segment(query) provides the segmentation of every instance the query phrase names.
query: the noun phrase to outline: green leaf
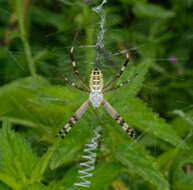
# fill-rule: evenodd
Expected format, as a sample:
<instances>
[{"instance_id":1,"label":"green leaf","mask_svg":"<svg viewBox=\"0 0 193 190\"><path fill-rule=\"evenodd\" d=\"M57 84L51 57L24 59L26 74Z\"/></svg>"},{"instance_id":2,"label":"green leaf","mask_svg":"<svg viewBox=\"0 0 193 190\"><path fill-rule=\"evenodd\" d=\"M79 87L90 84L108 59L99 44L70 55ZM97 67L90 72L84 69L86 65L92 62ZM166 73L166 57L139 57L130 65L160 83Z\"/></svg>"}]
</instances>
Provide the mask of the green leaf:
<instances>
[{"instance_id":1,"label":"green leaf","mask_svg":"<svg viewBox=\"0 0 193 190\"><path fill-rule=\"evenodd\" d=\"M0 90L0 100L2 103L0 109L0 119L7 118L14 122L28 127L31 127L44 137L41 138L48 141L51 141L57 132L58 129L62 128L65 123L70 116L70 113L73 113L85 100L85 94L80 92L79 97L76 89L72 93L72 91L64 87L54 86L49 85L48 81L40 77L36 79L29 77L17 81L4 86ZM74 102L70 104L69 102Z\"/></svg>"},{"instance_id":2,"label":"green leaf","mask_svg":"<svg viewBox=\"0 0 193 190\"><path fill-rule=\"evenodd\" d=\"M7 185L0 183L0 189L3 190L11 190Z\"/></svg>"},{"instance_id":3,"label":"green leaf","mask_svg":"<svg viewBox=\"0 0 193 190\"><path fill-rule=\"evenodd\" d=\"M54 86L50 86L44 79L39 78L40 81L37 84L32 78L26 78L10 84L4 87L0 95L0 99L4 99L4 103L2 110L8 109L6 113L2 113L3 118L11 118L13 121L20 122L20 124L30 124L27 126L33 127L44 135L43 139L48 139L49 136L52 135L52 139L53 138L59 129L63 127L68 120L76 109L83 103L85 99L85 95L80 98L77 98L76 89L73 93L67 89L63 87ZM93 123L91 115L86 120L81 123L81 119L72 130L72 136L70 133L61 143L52 160L51 165L52 169L57 167L67 161L71 161L72 157L76 159L76 154L84 145L90 137L92 130L91 126L87 124L89 120ZM51 133L51 127L55 133L55 134ZM76 136L73 136L73 131L75 131ZM67 102L74 102L72 105ZM80 103L79 105L76 103ZM55 128L54 130L53 125Z\"/></svg>"},{"instance_id":4,"label":"green leaf","mask_svg":"<svg viewBox=\"0 0 193 190\"><path fill-rule=\"evenodd\" d=\"M139 92L142 88L143 87L143 83L145 80L145 78L147 74L151 67L154 63L152 60L146 59L142 62L144 63L140 63L136 68L136 74L137 74L135 78L132 80L130 85L128 85L127 92L126 94L130 96L128 97L135 97ZM122 97L125 98L126 98L126 96ZM122 93L123 95L126 93ZM122 92L124 92L123 90ZM126 76L127 78L127 75Z\"/></svg>"},{"instance_id":5,"label":"green leaf","mask_svg":"<svg viewBox=\"0 0 193 190\"><path fill-rule=\"evenodd\" d=\"M108 98L109 98L109 102L116 108L119 113L128 123L129 124L140 128L147 132L156 136L163 140L168 142L176 146L179 146L184 148L187 147L183 141L176 134L171 125L167 124L164 120L165 119L159 118L159 117L157 113L153 113L152 109L150 108L138 98L133 98L139 91L142 86L142 83L146 74L148 70L151 65L151 62L147 60L142 64L137 67L137 75L131 83L126 86L114 91ZM131 73L126 75L127 79L131 74ZM133 69L132 72L134 72L135 73ZM121 96L121 100L120 102L120 98Z\"/></svg>"},{"instance_id":6,"label":"green leaf","mask_svg":"<svg viewBox=\"0 0 193 190\"><path fill-rule=\"evenodd\" d=\"M47 167L50 160L50 159L58 146L58 141L56 141L56 143L52 146L51 146L47 152L47 153L44 154L38 162L34 168L31 175L31 181L36 182L41 182L41 181L43 177L43 175Z\"/></svg>"},{"instance_id":7,"label":"green leaf","mask_svg":"<svg viewBox=\"0 0 193 190\"><path fill-rule=\"evenodd\" d=\"M137 67L133 67L129 69L129 71L126 70L121 78L117 83L120 84L120 83L125 81L129 79L132 81L128 84L114 91L109 94L107 94L107 97L111 97L109 98L113 100L112 101L116 100L117 102L117 97L120 97L120 93L121 95L121 99L126 100L130 97L135 97L139 92L143 86L143 83L145 79L145 77L151 67L153 63L153 62L147 59L143 62L144 63L138 65ZM120 81L121 79L121 82Z\"/></svg>"},{"instance_id":8,"label":"green leaf","mask_svg":"<svg viewBox=\"0 0 193 190\"><path fill-rule=\"evenodd\" d=\"M1 167L0 168L0 179L9 186L16 189L20 189L21 187L29 182L29 178L33 169L33 168L37 162L38 157L32 152L30 147L20 135L15 133L13 130L10 130L10 124L8 121L4 121L3 126L3 127L0 132L0 140L1 138L0 145L0 163Z\"/></svg>"},{"instance_id":9,"label":"green leaf","mask_svg":"<svg viewBox=\"0 0 193 190\"><path fill-rule=\"evenodd\" d=\"M158 157L156 161L157 164L159 168L164 174L165 178L166 176L169 181L170 176L171 172L170 174L171 169L173 166L174 161L176 158L178 154L178 149L173 149L171 150L170 150L166 152L165 152Z\"/></svg>"},{"instance_id":10,"label":"green leaf","mask_svg":"<svg viewBox=\"0 0 193 190\"><path fill-rule=\"evenodd\" d=\"M183 168L186 164L193 164L193 155L192 151L190 151L192 148L192 146L190 150L181 150L176 148L164 153L160 156L159 156L157 160L157 164L158 164L160 169L161 169L171 182L176 189L180 189L184 186L185 188L186 186L188 190L192 185L189 180L189 183L188 181L190 178L191 177L184 173ZM187 181L187 187L186 184L186 179ZM181 188L179 188L180 186ZM193 180L193 177L192 178Z\"/></svg>"},{"instance_id":11,"label":"green leaf","mask_svg":"<svg viewBox=\"0 0 193 190\"><path fill-rule=\"evenodd\" d=\"M92 121L89 126L89 116L88 111L79 121L73 128L69 134L62 140L60 141L59 146L52 158L51 161L51 169L54 169L60 166L60 165L75 161L77 161L80 157L81 151L86 143L88 143L92 136L93 132Z\"/></svg>"},{"instance_id":12,"label":"green leaf","mask_svg":"<svg viewBox=\"0 0 193 190\"><path fill-rule=\"evenodd\" d=\"M108 129L109 138L111 139L111 148L116 159L122 163L128 170L141 176L146 180L153 184L160 190L165 190L169 189L169 185L167 181L166 181L161 173L158 169L154 160L145 150L144 148L137 143L137 141L133 141L119 133L117 129L113 127L107 125Z\"/></svg>"},{"instance_id":13,"label":"green leaf","mask_svg":"<svg viewBox=\"0 0 193 190\"><path fill-rule=\"evenodd\" d=\"M0 171L0 181L4 182L6 184L10 187L16 190L21 190L22 188L22 184L19 184L17 180L13 177L5 173Z\"/></svg>"},{"instance_id":14,"label":"green leaf","mask_svg":"<svg viewBox=\"0 0 193 190\"><path fill-rule=\"evenodd\" d=\"M172 112L175 114L176 114L182 118L187 122L193 127L193 115L189 116L191 117L186 116L184 112L180 110L176 110ZM191 114L192 114L192 113L191 112Z\"/></svg>"},{"instance_id":15,"label":"green leaf","mask_svg":"<svg viewBox=\"0 0 193 190\"><path fill-rule=\"evenodd\" d=\"M189 174L179 173L176 179L175 184L175 189L184 190L192 190L193 188L193 178L192 174Z\"/></svg>"},{"instance_id":16,"label":"green leaf","mask_svg":"<svg viewBox=\"0 0 193 190\"><path fill-rule=\"evenodd\" d=\"M152 4L145 4L140 3L136 4L133 8L133 11L136 16L139 17L146 18L144 17L149 18L160 18L164 19L174 17L175 15L175 13L173 11L164 9L163 7Z\"/></svg>"},{"instance_id":17,"label":"green leaf","mask_svg":"<svg viewBox=\"0 0 193 190\"><path fill-rule=\"evenodd\" d=\"M19 79L6 85L4 85L4 86L0 88L0 95L4 95L2 94L10 90L18 89L18 88L22 90L23 89L36 90L34 89L38 90L44 86L45 84L46 86L50 83L47 80L42 77L38 76L36 78L30 77Z\"/></svg>"},{"instance_id":18,"label":"green leaf","mask_svg":"<svg viewBox=\"0 0 193 190\"><path fill-rule=\"evenodd\" d=\"M48 190L49 188L44 185L40 183L36 183L28 185L25 189L28 190Z\"/></svg>"},{"instance_id":19,"label":"green leaf","mask_svg":"<svg viewBox=\"0 0 193 190\"><path fill-rule=\"evenodd\" d=\"M105 188L107 189L118 176L123 169L123 167L120 163L112 162L104 162L106 163L101 163L96 166L94 170L89 173L91 173L94 175L87 178L85 179L89 181L90 181L90 187L87 187L87 189L92 190L96 190L100 189ZM72 186L68 188L70 189L77 190L81 190L85 189L85 187L77 186L74 185L74 182L77 183L83 183L83 180L79 179L78 176L81 174L78 174L78 170L81 170L81 168L77 168L77 169L73 171L74 173L72 174L76 175L76 178L73 178L75 181L70 185ZM82 168L83 171L86 168ZM65 179L65 176L64 177Z\"/></svg>"},{"instance_id":20,"label":"green leaf","mask_svg":"<svg viewBox=\"0 0 193 190\"><path fill-rule=\"evenodd\" d=\"M3 124L3 129L1 130L0 137L1 138L0 149L1 154L0 155L0 166L1 164L0 173L0 180L1 180L12 188L20 190L21 189L27 185L36 182L40 182L43 178L43 174L44 174L47 167L50 159L52 155L56 149L58 145L58 141L52 146L49 149L41 158L38 162L38 158L31 150L31 149L21 136L10 129L10 124L8 120L5 120Z\"/></svg>"},{"instance_id":21,"label":"green leaf","mask_svg":"<svg viewBox=\"0 0 193 190\"><path fill-rule=\"evenodd\" d=\"M153 113L152 109L150 108L138 98L132 98L120 99L123 101L115 100L115 96L114 98L114 102L112 104L117 110L122 117L126 120L129 125L135 126L140 128L146 132L154 135L161 139L170 143L175 146L183 148L187 148L187 146L185 142L178 136L176 134L171 125L167 124L164 120L164 119L160 118L157 113ZM127 94L126 90L124 94Z\"/></svg>"},{"instance_id":22,"label":"green leaf","mask_svg":"<svg viewBox=\"0 0 193 190\"><path fill-rule=\"evenodd\" d=\"M91 179L91 185L90 189L92 190L96 190L100 189L105 188L107 189L112 183L119 175L122 170L123 170L123 166L119 163L115 162L109 162L105 163L97 165L94 171L93 176Z\"/></svg>"},{"instance_id":23,"label":"green leaf","mask_svg":"<svg viewBox=\"0 0 193 190\"><path fill-rule=\"evenodd\" d=\"M175 129L180 136L184 136L190 133L193 129L193 110L190 110L187 112L186 113L180 110L174 110L172 113L180 117L178 117L173 120L172 120L171 124L175 127Z\"/></svg>"},{"instance_id":24,"label":"green leaf","mask_svg":"<svg viewBox=\"0 0 193 190\"><path fill-rule=\"evenodd\" d=\"M92 173L94 175L87 178L87 180L91 182L90 187L89 187L86 189L96 190L100 189L105 188L107 189L118 176L123 169L123 167L121 164L114 161L104 161L106 162L101 162L96 165L94 170L89 173ZM51 187L57 187L62 186L66 189L71 190L81 190L85 189L85 187L77 186L73 185L76 183L80 183L84 181L82 180L81 180L77 177L81 174L78 173L79 170L83 170L86 168L79 168L81 167L77 165L77 167L74 167L74 166L67 170L68 169L63 168L63 171L65 171L63 177L63 179L59 181L51 183L50 186ZM81 162L83 161L78 161Z\"/></svg>"},{"instance_id":25,"label":"green leaf","mask_svg":"<svg viewBox=\"0 0 193 190\"><path fill-rule=\"evenodd\" d=\"M182 151L178 149L176 150L177 154L174 158L173 161L173 163L171 167L170 174L172 176L172 180L173 184L175 184L177 179L178 179L179 175L179 174L183 174L184 173L183 168L185 165L189 164L193 164L193 155L192 151L189 151L193 148L191 145L190 150L184 150Z\"/></svg>"}]
</instances>

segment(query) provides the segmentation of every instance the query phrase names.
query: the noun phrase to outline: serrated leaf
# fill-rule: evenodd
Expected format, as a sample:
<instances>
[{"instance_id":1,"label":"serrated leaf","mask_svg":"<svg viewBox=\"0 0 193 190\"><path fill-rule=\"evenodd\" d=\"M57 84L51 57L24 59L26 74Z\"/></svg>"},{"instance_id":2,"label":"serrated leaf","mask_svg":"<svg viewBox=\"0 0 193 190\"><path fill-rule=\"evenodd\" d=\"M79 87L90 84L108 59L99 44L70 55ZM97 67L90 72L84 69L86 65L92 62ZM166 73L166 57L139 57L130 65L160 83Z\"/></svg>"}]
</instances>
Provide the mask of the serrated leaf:
<instances>
[{"instance_id":1,"label":"serrated leaf","mask_svg":"<svg viewBox=\"0 0 193 190\"><path fill-rule=\"evenodd\" d=\"M51 169L54 169L60 166L60 165L75 161L77 161L85 144L89 142L89 141L92 136L93 128L92 129L92 124L89 125L89 123L85 118L89 119L88 118L88 116L83 116L77 124L73 128L69 134L69 135L64 138L60 143L58 148L53 156L51 160Z\"/></svg>"},{"instance_id":2,"label":"serrated leaf","mask_svg":"<svg viewBox=\"0 0 193 190\"><path fill-rule=\"evenodd\" d=\"M18 189L25 184L29 182L28 178L32 172L33 168L37 161L38 157L33 153L32 152L30 147L20 135L15 133L14 131L10 129L10 125L8 121L5 121L5 124L3 124L3 128L0 132L0 153L1 151L0 158L0 179L5 183L11 187L17 188Z\"/></svg>"},{"instance_id":3,"label":"serrated leaf","mask_svg":"<svg viewBox=\"0 0 193 190\"><path fill-rule=\"evenodd\" d=\"M146 75L153 64L154 62L150 60L147 59L142 62L144 63L142 63L137 67L136 68L136 74L137 74L135 78L134 77L133 82L131 79L131 84L129 85L127 89L128 91L129 97L135 97L139 92L143 86L143 82L144 82Z\"/></svg>"},{"instance_id":4,"label":"serrated leaf","mask_svg":"<svg viewBox=\"0 0 193 190\"><path fill-rule=\"evenodd\" d=\"M41 158L38 162L38 157L33 153L32 152L30 147L26 144L24 140L19 134L15 134L15 132L10 130L10 124L6 119L3 124L3 128L1 131L0 135L1 139L0 148L1 155L0 156L0 180L1 180L8 185L13 188L17 190L20 190L28 184L31 184L35 182L40 182L47 167L50 159L51 157L58 145L58 141L52 146L49 149Z\"/></svg>"},{"instance_id":5,"label":"serrated leaf","mask_svg":"<svg viewBox=\"0 0 193 190\"><path fill-rule=\"evenodd\" d=\"M111 141L111 148L116 159L122 163L128 170L139 175L145 179L146 180L153 184L160 190L165 190L169 189L169 185L167 181L166 181L161 173L158 169L154 160L145 150L144 148L137 143L137 141L133 141L122 135L118 132L116 128L108 126L108 131Z\"/></svg>"},{"instance_id":6,"label":"serrated leaf","mask_svg":"<svg viewBox=\"0 0 193 190\"><path fill-rule=\"evenodd\" d=\"M120 80L123 82L129 79L131 80L128 84L106 95L112 99L113 102L118 96L119 98L121 93L121 99L126 99L130 97L134 97L138 94L142 87L145 79L145 77L151 67L153 63L153 62L147 59L141 64L140 64L136 67L134 67L128 70L126 70L121 78L117 83L119 84L121 83Z\"/></svg>"},{"instance_id":7,"label":"serrated leaf","mask_svg":"<svg viewBox=\"0 0 193 190\"><path fill-rule=\"evenodd\" d=\"M58 141L56 141L56 143L50 147L48 151L46 151L48 152L44 154L37 163L32 172L31 177L31 181L36 182L41 182L41 181L43 177L43 175L47 167L51 157L57 148L58 146Z\"/></svg>"},{"instance_id":8,"label":"serrated leaf","mask_svg":"<svg viewBox=\"0 0 193 190\"><path fill-rule=\"evenodd\" d=\"M173 145L183 148L187 148L187 146L185 142L178 136L176 134L171 125L167 124L164 120L164 119L160 118L157 113L153 113L152 109L149 107L139 99L137 98L129 98L121 99L121 101L120 102L116 96L116 101L114 96L112 105L117 109L119 113L130 125L135 126L140 128L146 132L154 135L161 139L170 143ZM126 90L124 95L128 95ZM111 100L108 101L111 102Z\"/></svg>"},{"instance_id":9,"label":"serrated leaf","mask_svg":"<svg viewBox=\"0 0 193 190\"><path fill-rule=\"evenodd\" d=\"M48 81L40 77L36 79L29 77L17 81L4 86L0 90L0 99L2 103L0 109L0 119L8 118L12 121L20 124L34 128L39 133L44 135L44 140L54 136L56 136L52 134L53 130L56 134L56 130L62 127L67 120L71 115L75 109L85 101L85 96L86 95L82 94L81 98L78 98L78 94L76 90L73 92L68 89L64 87L54 86L49 85Z\"/></svg>"},{"instance_id":10,"label":"serrated leaf","mask_svg":"<svg viewBox=\"0 0 193 190\"><path fill-rule=\"evenodd\" d=\"M109 101L112 102L112 106L114 106L127 122L132 125L138 127L142 129L148 133L150 133L160 138L161 139L171 143L172 144L177 146L186 147L185 143L178 137L172 128L172 126L166 123L163 119L159 117L157 113L153 113L152 109L147 107L147 105L140 100L136 98L133 98L139 91L142 86L142 83L144 79L144 77L148 70L151 65L151 63L147 60L142 64L138 66L137 71L137 75L131 83L126 86L114 91L109 97ZM126 76L128 79L128 74ZM120 100L121 97L121 102Z\"/></svg>"},{"instance_id":11,"label":"serrated leaf","mask_svg":"<svg viewBox=\"0 0 193 190\"><path fill-rule=\"evenodd\" d=\"M27 78L10 84L6 86L0 95L0 99L6 98L5 105L6 103L6 108L10 109L8 112L3 114L4 118L8 117L16 121L21 121L20 124L33 123L29 126L32 126L36 128L41 127L44 132L43 134L47 139L50 134L50 126L56 126L54 130L62 128L63 126L68 120L74 112L71 110L75 110L74 105L78 106L80 106L84 101L84 95L80 98L76 98L77 96L76 91L73 93L66 89L62 87L54 86L50 86L47 82L45 85L44 81L41 86L41 80L38 85L32 85L33 80ZM77 126L72 132L78 129L77 138L72 137L71 142L68 138L72 136L67 137L68 141L65 145L64 143L66 140L60 144L62 144L52 160L51 164L52 168L54 168L62 164L67 160L71 160L71 156L77 153L87 141L90 136L92 130L88 122L82 122L83 128ZM66 104L67 100L69 102L75 102L72 104ZM81 119L80 121L80 125L78 121L77 125L81 126ZM21 107L21 111L16 108ZM81 104L76 105L77 101ZM88 118L89 121L93 119ZM50 99L46 99L47 96ZM28 108L30 104L30 109ZM57 158L58 152L59 156ZM71 94L71 96L68 95Z\"/></svg>"}]
</instances>

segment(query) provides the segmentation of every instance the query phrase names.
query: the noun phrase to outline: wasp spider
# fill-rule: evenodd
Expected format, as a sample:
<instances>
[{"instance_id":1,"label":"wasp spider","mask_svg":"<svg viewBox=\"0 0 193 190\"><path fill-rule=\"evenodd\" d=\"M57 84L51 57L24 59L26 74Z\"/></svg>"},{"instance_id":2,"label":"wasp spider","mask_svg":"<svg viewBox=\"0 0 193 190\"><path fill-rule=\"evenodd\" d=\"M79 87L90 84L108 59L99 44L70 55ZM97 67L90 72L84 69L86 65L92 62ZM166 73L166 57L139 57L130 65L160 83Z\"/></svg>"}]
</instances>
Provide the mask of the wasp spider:
<instances>
[{"instance_id":1,"label":"wasp spider","mask_svg":"<svg viewBox=\"0 0 193 190\"><path fill-rule=\"evenodd\" d=\"M88 108L90 104L92 104L94 108L95 109L96 109L102 104L107 111L116 121L122 128L125 131L132 137L135 138L135 134L134 130L130 127L111 105L105 100L103 94L105 94L114 90L130 82L130 80L128 80L114 87L111 87L114 82L119 79L122 74L127 66L130 59L128 52L126 55L126 60L124 64L118 74L116 74L114 78L106 85L104 87L103 82L103 76L102 71L96 68L91 71L89 85L84 81L80 75L79 71L77 70L76 63L74 59L73 52L74 48L72 47L70 52L70 56L72 61L72 64L74 71L75 74L81 82L84 87L84 88L80 87L68 80L68 78L64 77L64 80L70 84L72 86L90 95L89 96L89 97L80 107L70 119L68 123L61 129L57 135L57 136L61 136L63 138L66 136L73 126L82 116Z\"/></svg>"}]
</instances>

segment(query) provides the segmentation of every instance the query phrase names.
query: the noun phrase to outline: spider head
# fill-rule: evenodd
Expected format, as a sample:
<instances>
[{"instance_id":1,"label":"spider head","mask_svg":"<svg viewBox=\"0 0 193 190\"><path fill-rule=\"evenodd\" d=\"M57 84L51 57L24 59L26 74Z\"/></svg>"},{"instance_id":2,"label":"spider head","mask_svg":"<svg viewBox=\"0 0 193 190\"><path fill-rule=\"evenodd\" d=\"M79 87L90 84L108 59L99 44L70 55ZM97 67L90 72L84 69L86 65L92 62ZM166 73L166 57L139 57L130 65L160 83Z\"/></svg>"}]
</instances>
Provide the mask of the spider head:
<instances>
[{"instance_id":1,"label":"spider head","mask_svg":"<svg viewBox=\"0 0 193 190\"><path fill-rule=\"evenodd\" d=\"M101 73L101 72L98 68L94 68L92 71L92 74L95 75L100 75Z\"/></svg>"}]
</instances>

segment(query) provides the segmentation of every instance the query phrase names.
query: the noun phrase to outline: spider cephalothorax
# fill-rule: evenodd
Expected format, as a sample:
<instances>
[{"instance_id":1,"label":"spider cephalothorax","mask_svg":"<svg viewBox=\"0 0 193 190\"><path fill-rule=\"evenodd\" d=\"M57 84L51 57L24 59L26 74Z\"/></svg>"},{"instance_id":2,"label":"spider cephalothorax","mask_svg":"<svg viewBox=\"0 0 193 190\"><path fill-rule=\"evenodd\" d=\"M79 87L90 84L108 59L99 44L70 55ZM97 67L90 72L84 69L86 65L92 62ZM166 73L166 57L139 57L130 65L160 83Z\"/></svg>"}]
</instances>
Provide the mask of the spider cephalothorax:
<instances>
[{"instance_id":1,"label":"spider cephalothorax","mask_svg":"<svg viewBox=\"0 0 193 190\"><path fill-rule=\"evenodd\" d=\"M126 59L125 63L122 67L118 74L106 85L104 87L103 80L103 75L101 71L97 68L96 68L91 71L89 85L81 78L80 74L77 69L75 61L73 56L73 52L74 48L72 46L71 50L70 55L72 62L73 69L75 74L81 82L84 87L84 88L78 86L70 81L65 77L64 78L66 82L78 89L90 95L89 96L89 97L80 107L70 119L68 123L60 130L57 136L59 135L63 138L66 136L73 126L82 116L88 108L91 103L95 109L99 107L102 104L107 111L116 121L123 129L125 131L132 137L135 137L135 133L134 131L124 120L110 104L104 99L104 95L102 94L105 94L114 90L128 83L131 80L128 80L114 87L110 88L109 88L115 81L119 79L128 64L129 60L129 56L128 52L126 55Z\"/></svg>"}]
</instances>

